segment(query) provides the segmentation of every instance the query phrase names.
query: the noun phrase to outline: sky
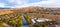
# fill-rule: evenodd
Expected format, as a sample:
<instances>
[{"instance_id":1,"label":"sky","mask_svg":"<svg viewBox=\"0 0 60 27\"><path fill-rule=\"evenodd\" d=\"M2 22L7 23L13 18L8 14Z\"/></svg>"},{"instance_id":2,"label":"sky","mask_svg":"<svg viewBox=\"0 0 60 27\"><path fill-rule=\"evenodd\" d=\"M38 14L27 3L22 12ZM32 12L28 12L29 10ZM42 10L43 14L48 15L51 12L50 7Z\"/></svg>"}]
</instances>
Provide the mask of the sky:
<instances>
[{"instance_id":1,"label":"sky","mask_svg":"<svg viewBox=\"0 0 60 27\"><path fill-rule=\"evenodd\" d=\"M36 6L49 7L60 7L60 0L0 0L0 7L7 8L20 7L32 6Z\"/></svg>"}]
</instances>

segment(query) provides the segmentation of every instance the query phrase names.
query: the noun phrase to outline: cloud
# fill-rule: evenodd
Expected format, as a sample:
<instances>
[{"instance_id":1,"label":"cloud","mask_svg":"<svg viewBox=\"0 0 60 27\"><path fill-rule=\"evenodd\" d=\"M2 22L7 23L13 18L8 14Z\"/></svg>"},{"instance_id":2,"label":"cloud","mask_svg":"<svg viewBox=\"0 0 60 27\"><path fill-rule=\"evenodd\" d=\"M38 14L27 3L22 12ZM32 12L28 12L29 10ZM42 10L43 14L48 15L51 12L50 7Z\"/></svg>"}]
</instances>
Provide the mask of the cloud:
<instances>
[{"instance_id":1,"label":"cloud","mask_svg":"<svg viewBox=\"0 0 60 27\"><path fill-rule=\"evenodd\" d=\"M60 7L60 0L41 0L43 1L31 3L22 5L22 6L20 5L16 6L15 4L15 7L23 7L32 6L36 6L47 7Z\"/></svg>"},{"instance_id":2,"label":"cloud","mask_svg":"<svg viewBox=\"0 0 60 27\"><path fill-rule=\"evenodd\" d=\"M24 5L22 6L36 6L47 7L60 7L60 0L48 0L44 1L45 0L42 1L33 3Z\"/></svg>"},{"instance_id":3,"label":"cloud","mask_svg":"<svg viewBox=\"0 0 60 27\"><path fill-rule=\"evenodd\" d=\"M15 7L20 7L25 4L28 4L28 0L5 0L9 3L11 4L7 4L6 7L12 8ZM8 5L9 6L7 6L7 5Z\"/></svg>"},{"instance_id":4,"label":"cloud","mask_svg":"<svg viewBox=\"0 0 60 27\"><path fill-rule=\"evenodd\" d=\"M5 0L8 1L10 3L16 3L16 5L24 4L28 3L28 0Z\"/></svg>"},{"instance_id":5,"label":"cloud","mask_svg":"<svg viewBox=\"0 0 60 27\"><path fill-rule=\"evenodd\" d=\"M16 7L21 6L25 4L28 4L28 0L0 0L0 4L1 6L0 7L5 7L9 8L12 7Z\"/></svg>"},{"instance_id":6,"label":"cloud","mask_svg":"<svg viewBox=\"0 0 60 27\"><path fill-rule=\"evenodd\" d=\"M5 7L6 4L2 3L0 3L0 7Z\"/></svg>"},{"instance_id":7,"label":"cloud","mask_svg":"<svg viewBox=\"0 0 60 27\"><path fill-rule=\"evenodd\" d=\"M60 7L60 0L38 0L38 1L37 3L36 0L35 1L35 2L33 2L34 0L29 1L31 0L5 0L9 3L0 3L1 6L0 7L12 7L10 8L17 7L21 7L32 6L37 6L48 7ZM32 1L32 3L28 3L31 2Z\"/></svg>"},{"instance_id":8,"label":"cloud","mask_svg":"<svg viewBox=\"0 0 60 27\"><path fill-rule=\"evenodd\" d=\"M49 0L45 1L41 1L40 3L37 3L41 5L39 6L42 6L53 7L57 6L58 8L60 5L60 0Z\"/></svg>"}]
</instances>

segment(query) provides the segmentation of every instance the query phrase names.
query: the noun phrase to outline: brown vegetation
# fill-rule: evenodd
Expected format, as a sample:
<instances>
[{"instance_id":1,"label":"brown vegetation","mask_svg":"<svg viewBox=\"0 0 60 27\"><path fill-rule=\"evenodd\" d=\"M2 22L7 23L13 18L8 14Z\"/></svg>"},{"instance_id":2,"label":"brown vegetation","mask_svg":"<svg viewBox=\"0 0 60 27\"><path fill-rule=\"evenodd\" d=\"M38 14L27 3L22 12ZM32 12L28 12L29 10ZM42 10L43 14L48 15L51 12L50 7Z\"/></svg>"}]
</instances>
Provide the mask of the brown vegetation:
<instances>
[{"instance_id":1,"label":"brown vegetation","mask_svg":"<svg viewBox=\"0 0 60 27\"><path fill-rule=\"evenodd\" d=\"M4 14L16 12L22 12L26 14L27 15L32 16L30 17L42 18L48 18L58 20L60 20L60 8L53 8L41 7L36 6L32 6L30 7L18 8L13 8L6 10L0 10L0 14Z\"/></svg>"}]
</instances>

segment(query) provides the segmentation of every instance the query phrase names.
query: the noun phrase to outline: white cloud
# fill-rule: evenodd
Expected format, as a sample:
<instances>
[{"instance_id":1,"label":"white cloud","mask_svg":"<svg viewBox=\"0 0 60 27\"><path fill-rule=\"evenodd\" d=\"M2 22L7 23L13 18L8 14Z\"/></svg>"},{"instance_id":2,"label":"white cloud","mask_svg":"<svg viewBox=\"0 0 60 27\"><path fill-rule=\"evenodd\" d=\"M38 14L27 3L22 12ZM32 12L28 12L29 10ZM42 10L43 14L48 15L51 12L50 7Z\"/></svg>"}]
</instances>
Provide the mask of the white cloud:
<instances>
[{"instance_id":1,"label":"white cloud","mask_svg":"<svg viewBox=\"0 0 60 27\"><path fill-rule=\"evenodd\" d=\"M12 3L16 0L5 0L11 3Z\"/></svg>"},{"instance_id":2,"label":"white cloud","mask_svg":"<svg viewBox=\"0 0 60 27\"><path fill-rule=\"evenodd\" d=\"M2 3L0 3L0 7L5 7L6 4Z\"/></svg>"},{"instance_id":3,"label":"white cloud","mask_svg":"<svg viewBox=\"0 0 60 27\"><path fill-rule=\"evenodd\" d=\"M45 1L42 1L29 4L22 5L25 6L37 6L48 7L60 7L60 0L49 0Z\"/></svg>"},{"instance_id":4,"label":"white cloud","mask_svg":"<svg viewBox=\"0 0 60 27\"><path fill-rule=\"evenodd\" d=\"M17 5L24 4L28 3L28 0L5 0L8 1L10 3L16 3Z\"/></svg>"},{"instance_id":5,"label":"white cloud","mask_svg":"<svg viewBox=\"0 0 60 27\"><path fill-rule=\"evenodd\" d=\"M28 0L7 0L11 3L16 3L16 5L12 7L20 7L31 6L38 6L49 7L60 7L60 0L45 0L38 2L28 4ZM20 5L20 4L24 4L25 5Z\"/></svg>"}]
</instances>

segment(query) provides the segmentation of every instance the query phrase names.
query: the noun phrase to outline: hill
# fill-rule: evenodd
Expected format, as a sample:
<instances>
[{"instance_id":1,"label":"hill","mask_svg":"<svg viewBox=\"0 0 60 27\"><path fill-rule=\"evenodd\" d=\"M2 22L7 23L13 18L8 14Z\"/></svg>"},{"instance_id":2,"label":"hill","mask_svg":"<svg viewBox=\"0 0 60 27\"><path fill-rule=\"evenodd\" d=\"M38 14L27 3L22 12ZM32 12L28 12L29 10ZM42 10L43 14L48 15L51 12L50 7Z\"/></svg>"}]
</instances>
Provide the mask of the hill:
<instances>
[{"instance_id":1,"label":"hill","mask_svg":"<svg viewBox=\"0 0 60 27\"><path fill-rule=\"evenodd\" d=\"M59 18L60 14L60 8L51 8L43 7L35 6L31 6L29 7L17 8L12 8L0 10L0 15L5 14L14 13L15 12L19 13L23 13L31 17L42 18L48 18L56 20L60 20L60 16Z\"/></svg>"}]
</instances>

